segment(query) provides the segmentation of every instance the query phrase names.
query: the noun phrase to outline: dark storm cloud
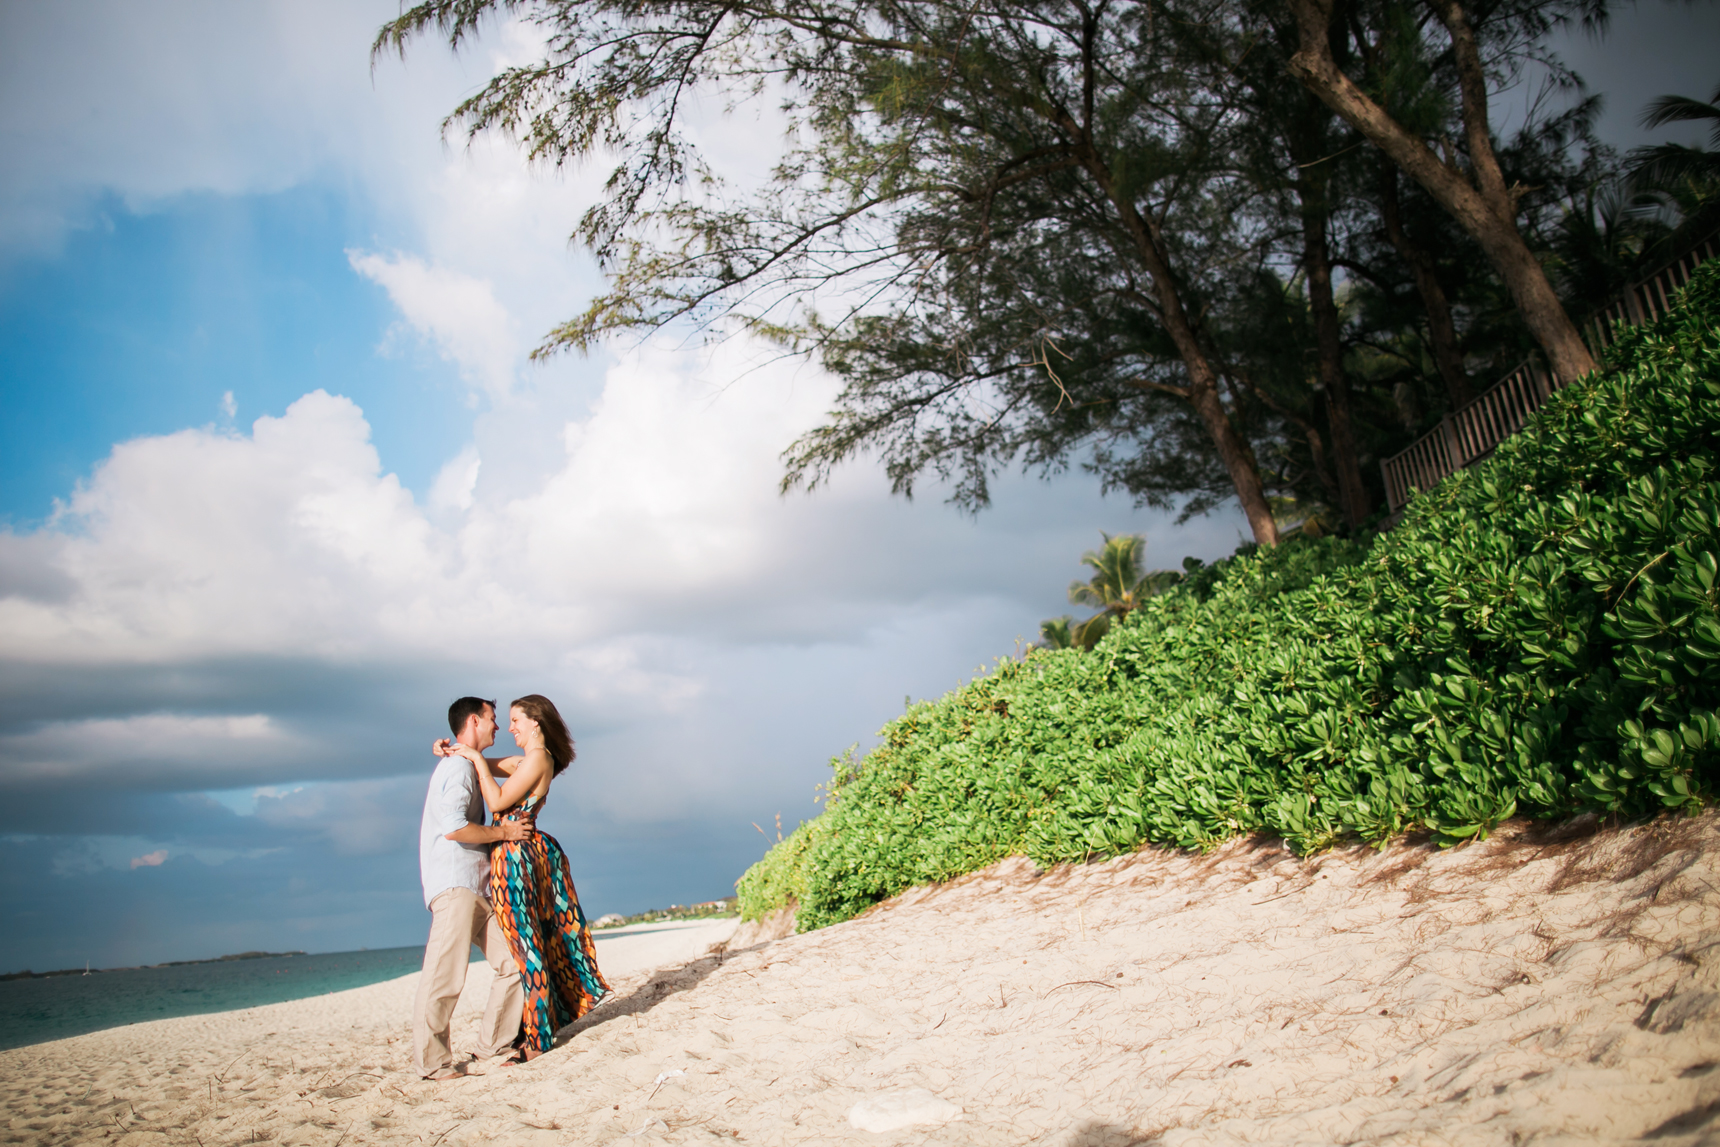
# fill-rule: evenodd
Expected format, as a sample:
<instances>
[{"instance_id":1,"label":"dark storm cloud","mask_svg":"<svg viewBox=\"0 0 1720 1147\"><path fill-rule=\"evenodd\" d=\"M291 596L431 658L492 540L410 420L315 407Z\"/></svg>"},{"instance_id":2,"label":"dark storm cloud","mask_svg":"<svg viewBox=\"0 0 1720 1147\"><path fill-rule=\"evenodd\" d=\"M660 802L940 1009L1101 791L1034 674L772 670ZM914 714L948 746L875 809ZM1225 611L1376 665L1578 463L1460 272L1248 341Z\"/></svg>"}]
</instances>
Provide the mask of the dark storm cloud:
<instances>
[{"instance_id":1,"label":"dark storm cloud","mask_svg":"<svg viewBox=\"0 0 1720 1147\"><path fill-rule=\"evenodd\" d=\"M268 824L238 813L201 793L141 793L86 787L8 785L0 790L0 833L48 837L85 836L135 837L166 844L196 844L206 848L244 850L286 847L321 838L321 832L300 826Z\"/></svg>"},{"instance_id":2,"label":"dark storm cloud","mask_svg":"<svg viewBox=\"0 0 1720 1147\"><path fill-rule=\"evenodd\" d=\"M403 852L352 858L301 846L209 864L191 856L171 855L158 866L65 872L62 853L39 839L0 840L0 908L10 925L0 936L0 969L70 967L90 959L97 967L204 957L265 946L271 949L340 950L422 942L423 903L415 896L415 866Z\"/></svg>"},{"instance_id":3,"label":"dark storm cloud","mask_svg":"<svg viewBox=\"0 0 1720 1147\"><path fill-rule=\"evenodd\" d=\"M461 668L456 663L380 662L333 664L302 658L255 657L180 664L66 666L0 661L0 792L33 793L75 778L99 784L104 791L164 792L397 776L418 769L432 739L446 734L445 709L454 698L470 693L507 698L542 686L526 679L506 680L490 668ZM276 736L249 739L204 729L201 737L174 738L175 720L192 723L244 718L263 714ZM588 735L602 733L610 724L595 713L588 720L574 701L568 707ZM158 728L147 727L151 717L161 717Z\"/></svg>"},{"instance_id":4,"label":"dark storm cloud","mask_svg":"<svg viewBox=\"0 0 1720 1147\"><path fill-rule=\"evenodd\" d=\"M267 699L266 710L285 718L349 715L354 696L391 703L424 689L432 675L413 666L337 665L300 658L264 657L222 659L190 664L143 664L49 665L0 660L0 735L21 733L51 722L120 717L163 711L218 715L239 715L259 711L258 700Z\"/></svg>"},{"instance_id":5,"label":"dark storm cloud","mask_svg":"<svg viewBox=\"0 0 1720 1147\"><path fill-rule=\"evenodd\" d=\"M1714 62L1720 51L1720 5L1667 2L1627 5L1614 10L1605 33L1598 35L1574 28L1551 36L1550 46L1580 74L1589 90L1605 97L1597 131L1605 142L1622 149L1668 140L1701 145L1704 129L1701 124L1679 124L1651 130L1642 128L1639 120L1646 104L1661 95L1678 94L1706 100L1720 81L1720 69Z\"/></svg>"}]
</instances>

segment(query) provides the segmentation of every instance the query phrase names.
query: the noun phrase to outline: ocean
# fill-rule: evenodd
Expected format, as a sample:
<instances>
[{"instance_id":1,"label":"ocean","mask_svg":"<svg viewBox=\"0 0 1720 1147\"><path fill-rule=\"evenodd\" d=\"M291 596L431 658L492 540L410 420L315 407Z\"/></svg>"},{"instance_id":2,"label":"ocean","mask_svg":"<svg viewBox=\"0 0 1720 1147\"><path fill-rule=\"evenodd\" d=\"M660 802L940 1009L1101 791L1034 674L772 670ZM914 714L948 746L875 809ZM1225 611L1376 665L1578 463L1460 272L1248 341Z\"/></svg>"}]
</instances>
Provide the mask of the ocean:
<instances>
[{"instance_id":1,"label":"ocean","mask_svg":"<svg viewBox=\"0 0 1720 1147\"><path fill-rule=\"evenodd\" d=\"M97 972L92 974L0 981L0 1050L151 1020L248 1008L370 985L417 971L422 965L423 945L399 948L265 958Z\"/></svg>"}]
</instances>

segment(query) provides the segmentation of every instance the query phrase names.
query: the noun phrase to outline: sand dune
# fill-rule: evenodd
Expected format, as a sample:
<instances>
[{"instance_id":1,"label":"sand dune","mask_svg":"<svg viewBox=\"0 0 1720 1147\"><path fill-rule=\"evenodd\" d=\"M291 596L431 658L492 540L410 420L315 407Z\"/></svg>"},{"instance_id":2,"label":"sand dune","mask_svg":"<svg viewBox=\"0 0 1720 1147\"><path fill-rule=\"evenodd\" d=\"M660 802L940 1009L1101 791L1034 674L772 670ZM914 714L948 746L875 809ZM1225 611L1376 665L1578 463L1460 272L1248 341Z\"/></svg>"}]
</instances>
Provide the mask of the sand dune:
<instances>
[{"instance_id":1,"label":"sand dune","mask_svg":"<svg viewBox=\"0 0 1720 1147\"><path fill-rule=\"evenodd\" d=\"M1041 873L1017 859L949 885L916 890L843 925L650 971L613 966L616 995L537 1062L439 1085L408 1073L403 1037L414 979L237 1013L156 1022L0 1053L6 1142L151 1144L584 1143L1150 1144L1465 1144L1720 1143L1720 964L1720 819L1712 814L1618 831L1542 833L1511 825L1492 840L1443 853L1424 847L1345 851L1302 862L1275 847L1241 841L1205 857L1155 852ZM455 1047L469 1046L474 1012L460 1013ZM467 987L466 1008L482 1000L482 966Z\"/></svg>"}]
</instances>

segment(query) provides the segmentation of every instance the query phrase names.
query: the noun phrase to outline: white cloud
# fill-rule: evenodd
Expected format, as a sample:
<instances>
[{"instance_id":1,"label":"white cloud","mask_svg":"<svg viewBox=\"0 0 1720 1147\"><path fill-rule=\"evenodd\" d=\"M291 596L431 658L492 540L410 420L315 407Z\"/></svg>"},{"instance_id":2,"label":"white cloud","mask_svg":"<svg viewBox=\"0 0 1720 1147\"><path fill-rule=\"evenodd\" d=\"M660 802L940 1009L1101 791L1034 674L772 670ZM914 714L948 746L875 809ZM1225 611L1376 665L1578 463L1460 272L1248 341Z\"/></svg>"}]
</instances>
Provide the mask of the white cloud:
<instances>
[{"instance_id":1,"label":"white cloud","mask_svg":"<svg viewBox=\"0 0 1720 1147\"><path fill-rule=\"evenodd\" d=\"M445 511L469 509L473 502L473 494L481 469L482 459L474 445L468 445L442 467L433 482L428 497L428 503L434 509Z\"/></svg>"},{"instance_id":2,"label":"white cloud","mask_svg":"<svg viewBox=\"0 0 1720 1147\"><path fill-rule=\"evenodd\" d=\"M464 377L496 398L505 396L511 387L515 365L521 350L510 314L497 301L491 283L449 269L428 267L421 259L398 254L387 256L348 250L348 260L356 271L382 286L413 329L436 346L442 356L458 364Z\"/></svg>"},{"instance_id":3,"label":"white cloud","mask_svg":"<svg viewBox=\"0 0 1720 1147\"><path fill-rule=\"evenodd\" d=\"M386 230L362 246L383 249L405 246L438 272L491 283L520 323L511 337L531 339L574 310L598 282L590 262L568 251L566 240L606 171L532 171L506 140L442 141L441 118L500 65L531 56L538 35L531 25L506 21L458 57L430 37L416 45L405 63L387 56L372 66L368 49L379 26L400 12L395 0L267 0L241 6L206 0L87 0L78 4L0 4L0 102L9 112L0 128L0 252L52 253L69 230L97 224L110 197L132 212L148 212L189 194L250 195L321 183L357 199Z\"/></svg>"},{"instance_id":4,"label":"white cloud","mask_svg":"<svg viewBox=\"0 0 1720 1147\"><path fill-rule=\"evenodd\" d=\"M831 380L791 362L760 362L756 349L736 340L700 351L648 345L616 364L588 416L561 424L562 458L523 496L487 490L477 446L467 446L445 466L428 498L440 525L382 468L362 413L350 400L318 391L253 424L250 437L203 428L121 443L38 535L0 534L0 556L19 554L20 581L59 588L57 594L19 592L0 601L0 620L18 654L55 662L180 659L228 655L413 657L429 651L453 615L509 634L510 652L594 667L617 690L667 687L664 675L624 668L648 634L692 633L727 641L753 632L762 612L775 617L776 636L850 637L874 624L878 606L912 600L962 568L978 573L1008 540L971 532L948 510L891 502L877 477L861 472L813 496L778 496L779 450L819 415L833 393ZM900 561L908 542L943 546L938 560ZM1014 566L993 570L992 585L1021 584ZM507 408L491 418L505 430Z\"/></svg>"},{"instance_id":5,"label":"white cloud","mask_svg":"<svg viewBox=\"0 0 1720 1147\"><path fill-rule=\"evenodd\" d=\"M167 850L159 849L130 860L130 868L135 869L141 867L156 867L164 863L168 856Z\"/></svg>"},{"instance_id":6,"label":"white cloud","mask_svg":"<svg viewBox=\"0 0 1720 1147\"><path fill-rule=\"evenodd\" d=\"M399 698L397 681L457 681L456 690L546 692L567 706L581 739L623 770L587 798L617 818L679 815L743 800L871 731L906 692L934 696L1055 612L1080 552L1097 544L1097 528L1148 528L1153 559L1172 565L1187 551L1211 558L1235 545L1236 522L1218 518L1167 534L1161 516L1100 503L1091 483L1003 481L999 508L976 524L936 504L890 499L881 476L859 466L816 495L778 496L779 451L829 404L833 380L735 340L698 351L652 343L615 363L590 411L552 427L562 447L552 466L529 468L526 490L491 485L486 457L539 425L527 393L484 417L495 442L456 454L423 507L381 465L362 412L349 400L316 390L242 434L201 428L119 444L42 531L0 539L0 598L1 666L63 666L67 672L179 675L178 666L256 667L229 679L247 718L161 715L162 702L96 696L96 704L149 706L137 717L57 724L0 741L0 760L42 769L109 779L131 787L224 788L416 769L445 697ZM283 712L268 666L291 661L295 681L320 674L351 682L350 713ZM400 714L423 731L402 735Z\"/></svg>"},{"instance_id":7,"label":"white cloud","mask_svg":"<svg viewBox=\"0 0 1720 1147\"><path fill-rule=\"evenodd\" d=\"M47 726L0 739L0 762L36 761L109 782L229 790L337 775L380 776L422 765L420 734L399 715L445 704L423 681L550 693L579 713L582 758L603 779L579 799L621 821L740 807L798 779L896 710L903 692L937 693L1053 613L1098 530L1148 529L1154 561L1227 552L1237 540L1233 517L1182 528L1098 497L1092 481L1000 480L998 507L975 524L936 503L891 500L876 470L861 463L815 496L777 496L781 450L832 404L833 380L740 340L694 350L663 339L604 360L527 366L523 355L542 332L581 309L600 281L565 239L607 171L533 172L506 140L441 143L438 120L500 63L530 56L536 30L507 22L458 59L430 39L371 74L367 46L394 1L274 0L238 6L193 0L0 6L0 96L15 113L0 125L0 246L50 246L106 193L138 211L191 192L247 194L325 181L390 230L356 240L349 264L388 293L409 336L456 363L479 396L470 443L448 442L439 474L419 501L387 470L357 404L315 388L279 415L117 444L43 530L0 534L0 672L31 682L48 667L77 678L81 709L45 694ZM728 118L707 108L692 127L720 161L763 171L777 121L765 105ZM233 798L282 824L325 816L353 826L340 847L362 852L366 830L326 788ZM352 714L328 720L305 712L331 696L350 688ZM251 720L207 715L218 706L270 722L263 732L188 722Z\"/></svg>"},{"instance_id":8,"label":"white cloud","mask_svg":"<svg viewBox=\"0 0 1720 1147\"><path fill-rule=\"evenodd\" d=\"M692 603L745 584L751 594L778 577L793 548L804 547L813 518L839 511L840 496L821 506L778 496L779 451L817 418L834 394L828 380L812 371L802 380L794 364L753 362L758 351L739 340L700 350L666 345L666 341L636 350L613 367L588 418L564 425L565 461L535 493L499 507L499 514L474 524L473 535L499 534L524 541L522 559L540 592L562 592L579 601L655 603L658 611L674 599ZM817 587L776 590L778 598L797 596Z\"/></svg>"},{"instance_id":9,"label":"white cloud","mask_svg":"<svg viewBox=\"0 0 1720 1147\"><path fill-rule=\"evenodd\" d=\"M120 0L92 0L76 5L8 4L0 8L0 102L10 110L0 134L9 161L0 168L0 245L50 248L64 228L81 224L91 191L117 192L134 209L189 190L231 193L279 190L314 174L353 133L327 130L364 104L369 34L397 9L387 0L366 4L284 1L244 6L197 0L140 5Z\"/></svg>"},{"instance_id":10,"label":"white cloud","mask_svg":"<svg viewBox=\"0 0 1720 1147\"><path fill-rule=\"evenodd\" d=\"M16 653L58 662L179 659L222 655L411 656L431 648L448 618L463 614L487 625L513 626L522 612L533 617L532 631L515 639L536 650L582 648L574 660L623 656L588 643L679 616L716 594L769 574L807 504L781 502L774 493L774 450L810 412L767 387L718 394L699 373L646 353L616 368L593 415L564 427L567 454L531 497L494 504L480 500L479 455L470 446L446 466L430 500L457 513L452 529L436 528L392 474L383 474L362 413L351 401L315 390L279 416L258 418L249 437L204 428L121 443L39 535L1 535L0 553L29 554L21 581L61 587L58 595L17 593L0 601L0 620ZM619 684L639 677L613 667L605 676Z\"/></svg>"},{"instance_id":11,"label":"white cloud","mask_svg":"<svg viewBox=\"0 0 1720 1147\"><path fill-rule=\"evenodd\" d=\"M249 438L204 428L119 444L42 532L55 543L51 571L75 587L59 602L13 596L0 601L0 622L15 651L51 662L169 658L274 649L334 656L368 645L378 630L408 633L424 622L419 586L443 564L426 523L394 475L383 475L361 411L351 401L315 391L296 401L283 416L257 419ZM356 632L350 623L355 615L370 619Z\"/></svg>"}]
</instances>

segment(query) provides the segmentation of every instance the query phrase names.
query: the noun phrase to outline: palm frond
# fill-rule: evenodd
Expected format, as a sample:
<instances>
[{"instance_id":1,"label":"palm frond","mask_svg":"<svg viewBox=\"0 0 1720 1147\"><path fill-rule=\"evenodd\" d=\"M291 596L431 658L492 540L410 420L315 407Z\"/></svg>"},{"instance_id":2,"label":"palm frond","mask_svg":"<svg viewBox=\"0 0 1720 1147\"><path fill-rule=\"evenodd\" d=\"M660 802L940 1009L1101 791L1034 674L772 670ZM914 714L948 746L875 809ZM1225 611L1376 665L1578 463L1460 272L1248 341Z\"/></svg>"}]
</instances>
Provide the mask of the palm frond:
<instances>
[{"instance_id":1,"label":"palm frond","mask_svg":"<svg viewBox=\"0 0 1720 1147\"><path fill-rule=\"evenodd\" d=\"M1707 120L1713 121L1710 137L1715 146L1720 146L1720 89L1716 89L1712 102L1705 103L1690 97L1675 95L1664 95L1650 102L1645 108L1640 119L1641 126L1648 128L1660 127L1670 123Z\"/></svg>"},{"instance_id":2,"label":"palm frond","mask_svg":"<svg viewBox=\"0 0 1720 1147\"><path fill-rule=\"evenodd\" d=\"M1043 621L1040 628L1041 640L1039 644L1048 649L1070 649L1076 644L1072 631L1073 617L1065 615Z\"/></svg>"},{"instance_id":3,"label":"palm frond","mask_svg":"<svg viewBox=\"0 0 1720 1147\"><path fill-rule=\"evenodd\" d=\"M1686 181L1703 182L1720 179L1720 152L1685 145L1669 143L1636 148L1627 154L1627 168L1633 190L1639 194L1672 188Z\"/></svg>"},{"instance_id":4,"label":"palm frond","mask_svg":"<svg viewBox=\"0 0 1720 1147\"><path fill-rule=\"evenodd\" d=\"M1109 632L1114 616L1108 612L1102 612L1071 628L1070 634L1074 644L1085 650L1090 650Z\"/></svg>"}]
</instances>

